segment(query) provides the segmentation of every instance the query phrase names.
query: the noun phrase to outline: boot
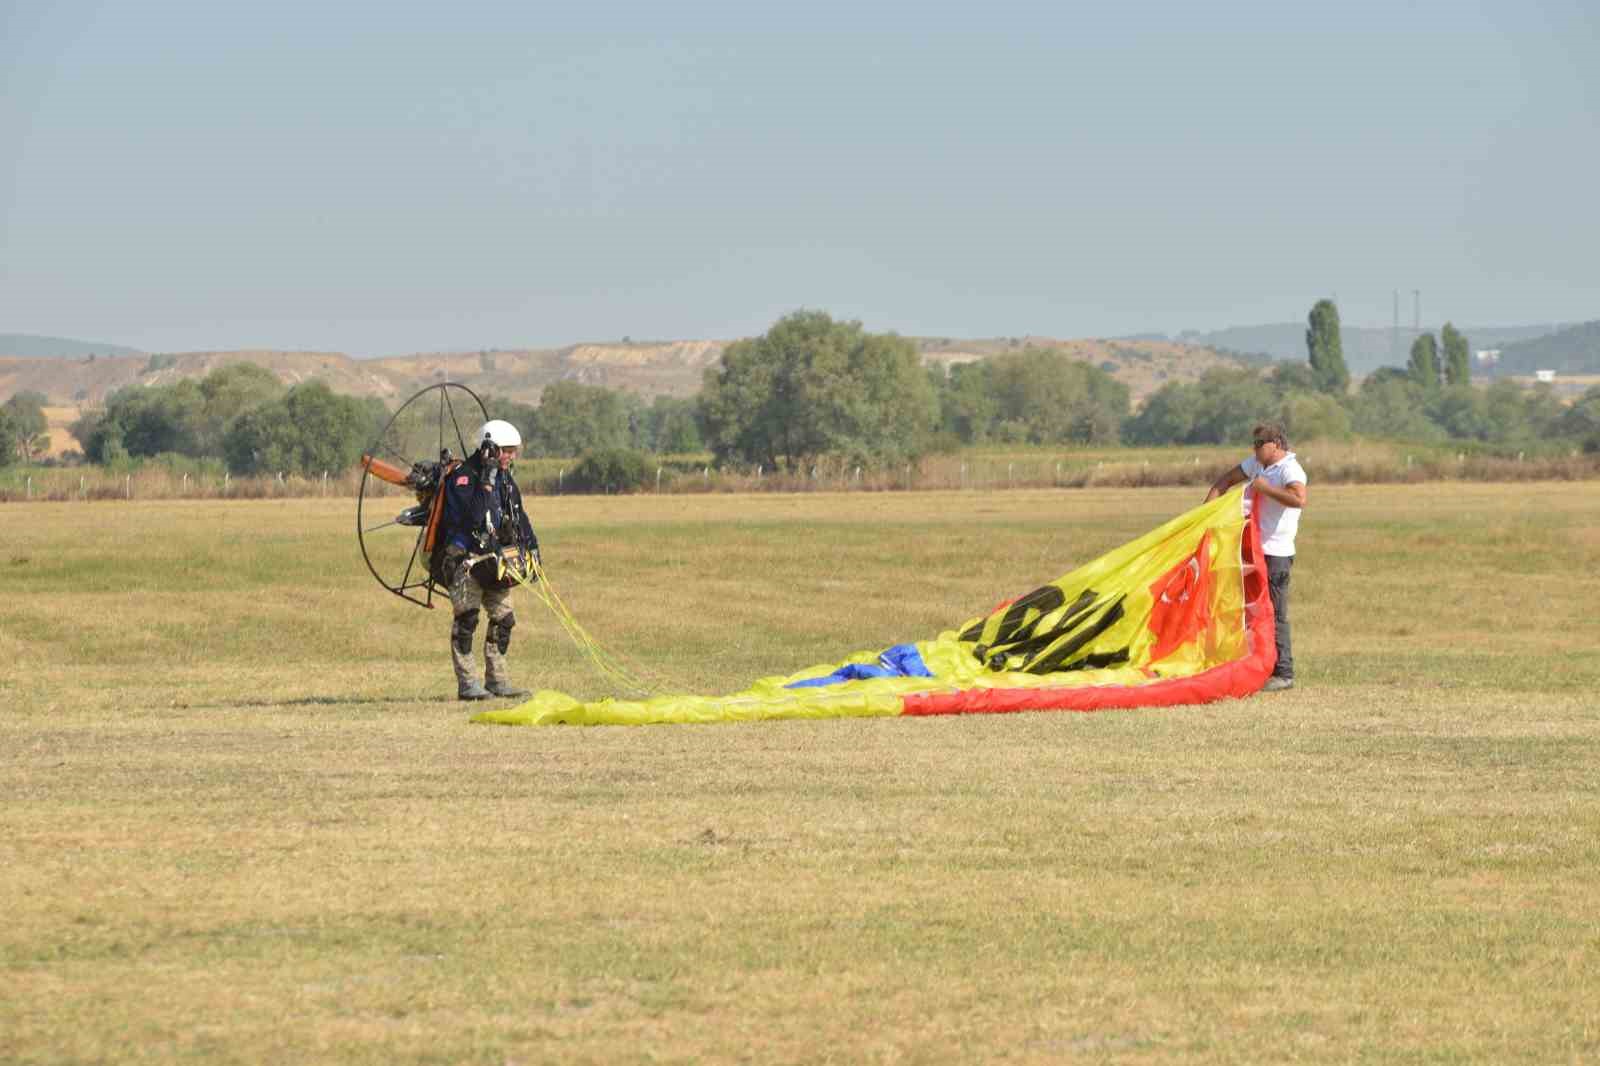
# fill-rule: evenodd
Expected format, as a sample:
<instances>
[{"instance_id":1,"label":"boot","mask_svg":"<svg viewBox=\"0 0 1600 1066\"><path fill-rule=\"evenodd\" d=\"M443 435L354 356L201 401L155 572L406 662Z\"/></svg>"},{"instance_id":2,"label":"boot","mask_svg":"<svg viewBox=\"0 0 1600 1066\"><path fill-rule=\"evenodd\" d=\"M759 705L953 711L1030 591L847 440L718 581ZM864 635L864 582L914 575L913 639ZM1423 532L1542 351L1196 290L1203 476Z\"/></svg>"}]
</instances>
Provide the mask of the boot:
<instances>
[{"instance_id":1,"label":"boot","mask_svg":"<svg viewBox=\"0 0 1600 1066\"><path fill-rule=\"evenodd\" d=\"M491 698L491 692L485 688L474 679L469 678L461 682L458 687L458 699L462 701L479 701Z\"/></svg>"},{"instance_id":2,"label":"boot","mask_svg":"<svg viewBox=\"0 0 1600 1066\"><path fill-rule=\"evenodd\" d=\"M491 681L487 686L487 691L495 697L523 699L528 697L532 694L527 690L516 687L509 682L497 681Z\"/></svg>"}]
</instances>

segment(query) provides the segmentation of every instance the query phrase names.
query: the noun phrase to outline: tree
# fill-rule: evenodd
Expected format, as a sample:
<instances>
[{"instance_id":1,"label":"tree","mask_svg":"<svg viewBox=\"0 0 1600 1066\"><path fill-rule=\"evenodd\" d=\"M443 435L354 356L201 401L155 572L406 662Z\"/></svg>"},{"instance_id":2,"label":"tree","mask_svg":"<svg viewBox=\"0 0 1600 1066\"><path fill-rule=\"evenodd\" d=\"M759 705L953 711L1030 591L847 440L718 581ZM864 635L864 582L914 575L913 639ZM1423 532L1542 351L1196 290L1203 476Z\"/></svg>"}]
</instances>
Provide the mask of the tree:
<instances>
[{"instance_id":1,"label":"tree","mask_svg":"<svg viewBox=\"0 0 1600 1066\"><path fill-rule=\"evenodd\" d=\"M116 391L107 398L105 413L81 440L86 457L95 462L105 462L125 456L146 457L168 452L200 456L204 403L204 397L194 381L184 380L170 385L148 387L132 385Z\"/></svg>"},{"instance_id":2,"label":"tree","mask_svg":"<svg viewBox=\"0 0 1600 1066\"><path fill-rule=\"evenodd\" d=\"M1019 440L1035 444L1085 443L1114 443L1129 409L1129 389L1102 369L1053 350L1029 349L1000 355L989 360L989 376L999 424L1017 426Z\"/></svg>"},{"instance_id":3,"label":"tree","mask_svg":"<svg viewBox=\"0 0 1600 1066\"><path fill-rule=\"evenodd\" d=\"M1407 374L1395 368L1384 368L1365 379L1355 399L1352 415L1352 426L1357 433L1378 438L1420 441L1434 440L1442 436L1441 431L1423 412L1428 393Z\"/></svg>"},{"instance_id":4,"label":"tree","mask_svg":"<svg viewBox=\"0 0 1600 1066\"><path fill-rule=\"evenodd\" d=\"M2 408L7 414L4 438L0 448L25 461L31 461L49 449L48 420L43 409L47 401L45 395L31 391L24 391L15 394L6 401Z\"/></svg>"},{"instance_id":5,"label":"tree","mask_svg":"<svg viewBox=\"0 0 1600 1066\"><path fill-rule=\"evenodd\" d=\"M1296 361L1275 362L1267 379L1274 391L1281 396L1297 392L1309 392L1320 391L1320 384L1316 373L1308 363Z\"/></svg>"},{"instance_id":6,"label":"tree","mask_svg":"<svg viewBox=\"0 0 1600 1066\"><path fill-rule=\"evenodd\" d=\"M1489 419L1484 395L1470 386L1454 385L1437 390L1430 399L1427 409L1428 416L1450 436L1457 439L1487 440L1492 436L1493 426Z\"/></svg>"},{"instance_id":7,"label":"tree","mask_svg":"<svg viewBox=\"0 0 1600 1066\"><path fill-rule=\"evenodd\" d=\"M18 458L18 450L9 444L15 440L19 432L19 428L12 413L5 406L0 406L0 469L16 462Z\"/></svg>"},{"instance_id":8,"label":"tree","mask_svg":"<svg viewBox=\"0 0 1600 1066\"><path fill-rule=\"evenodd\" d=\"M1593 453L1600 452L1600 386L1592 386L1569 408L1562 413L1554 424L1554 431L1560 436L1577 442L1586 452Z\"/></svg>"},{"instance_id":9,"label":"tree","mask_svg":"<svg viewBox=\"0 0 1600 1066\"><path fill-rule=\"evenodd\" d=\"M222 443L233 422L245 412L276 400L285 394L287 388L272 371L254 363L239 362L212 370L199 383L202 407L197 434L198 452L204 455L222 455Z\"/></svg>"},{"instance_id":10,"label":"tree","mask_svg":"<svg viewBox=\"0 0 1600 1066\"><path fill-rule=\"evenodd\" d=\"M607 448L583 453L572 472L569 483L574 490L607 493L628 493L640 490L650 477L653 465L644 453L628 448Z\"/></svg>"},{"instance_id":11,"label":"tree","mask_svg":"<svg viewBox=\"0 0 1600 1066\"><path fill-rule=\"evenodd\" d=\"M363 446L369 441L382 410L382 404L335 393L319 380L297 384L279 399L248 411L236 419L224 440L224 450L230 471L242 474L296 473L310 477L326 471L341 471L358 460Z\"/></svg>"},{"instance_id":12,"label":"tree","mask_svg":"<svg viewBox=\"0 0 1600 1066\"><path fill-rule=\"evenodd\" d=\"M1338 310L1333 301L1325 299L1317 302L1308 316L1309 327L1306 336L1310 365L1321 390L1339 395L1346 393L1349 382L1349 373L1342 351L1342 342Z\"/></svg>"},{"instance_id":13,"label":"tree","mask_svg":"<svg viewBox=\"0 0 1600 1066\"><path fill-rule=\"evenodd\" d=\"M631 440L627 406L622 395L606 388L569 381L558 381L544 389L532 432L525 434L525 451L533 455L572 457L591 451L627 448Z\"/></svg>"},{"instance_id":14,"label":"tree","mask_svg":"<svg viewBox=\"0 0 1600 1066\"><path fill-rule=\"evenodd\" d=\"M1432 333L1425 333L1416 338L1411 347L1408 368L1409 376L1414 383L1430 394L1438 390L1440 383L1437 346Z\"/></svg>"},{"instance_id":15,"label":"tree","mask_svg":"<svg viewBox=\"0 0 1600 1066\"><path fill-rule=\"evenodd\" d=\"M1124 425L1124 435L1132 444L1225 444L1246 441L1254 424L1278 411L1280 406L1271 386L1255 370L1218 368L1206 372L1195 384L1169 383L1151 395L1136 416Z\"/></svg>"},{"instance_id":16,"label":"tree","mask_svg":"<svg viewBox=\"0 0 1600 1066\"><path fill-rule=\"evenodd\" d=\"M1334 396L1313 392L1290 393L1283 398L1281 409L1284 427L1291 440L1342 439L1350 436L1350 415Z\"/></svg>"},{"instance_id":17,"label":"tree","mask_svg":"<svg viewBox=\"0 0 1600 1066\"><path fill-rule=\"evenodd\" d=\"M1470 385L1471 359L1467 338L1457 331L1452 324L1447 322L1441 332L1441 337L1443 352L1443 365L1442 369L1445 383L1449 385Z\"/></svg>"},{"instance_id":18,"label":"tree","mask_svg":"<svg viewBox=\"0 0 1600 1066\"><path fill-rule=\"evenodd\" d=\"M918 454L926 447L937 413L935 396L913 342L895 335L866 333L859 322L836 322L823 311L798 311L779 320L765 335L733 343L725 350L719 365L706 369L701 406L711 448L720 461L735 460L800 469L820 455L834 454L856 458L894 460Z\"/></svg>"},{"instance_id":19,"label":"tree","mask_svg":"<svg viewBox=\"0 0 1600 1066\"><path fill-rule=\"evenodd\" d=\"M947 375L941 378L937 392L940 409L940 419L943 430L964 443L984 443L998 421L998 403L992 388L990 363L986 360L951 365Z\"/></svg>"},{"instance_id":20,"label":"tree","mask_svg":"<svg viewBox=\"0 0 1600 1066\"><path fill-rule=\"evenodd\" d=\"M1171 382L1158 389L1147 398L1137 413L1123 425L1122 436L1128 443L1143 445L1161 445L1188 441L1193 434L1199 390L1192 384Z\"/></svg>"},{"instance_id":21,"label":"tree","mask_svg":"<svg viewBox=\"0 0 1600 1066\"><path fill-rule=\"evenodd\" d=\"M661 454L683 454L703 451L705 446L699 422L698 405L696 399L657 395L650 406L639 411L635 441L637 446Z\"/></svg>"}]
</instances>

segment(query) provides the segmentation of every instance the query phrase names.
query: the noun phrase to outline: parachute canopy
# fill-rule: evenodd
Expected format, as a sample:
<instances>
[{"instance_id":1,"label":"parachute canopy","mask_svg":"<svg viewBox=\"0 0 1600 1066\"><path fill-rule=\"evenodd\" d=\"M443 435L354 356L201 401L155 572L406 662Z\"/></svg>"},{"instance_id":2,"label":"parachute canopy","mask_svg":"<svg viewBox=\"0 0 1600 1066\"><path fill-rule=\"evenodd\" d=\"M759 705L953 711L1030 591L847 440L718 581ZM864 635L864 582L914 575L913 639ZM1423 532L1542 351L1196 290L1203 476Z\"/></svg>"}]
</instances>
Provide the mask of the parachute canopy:
<instances>
[{"instance_id":1,"label":"parachute canopy","mask_svg":"<svg viewBox=\"0 0 1600 1066\"><path fill-rule=\"evenodd\" d=\"M717 697L672 695L640 700L605 699L585 704L559 692L543 691L520 707L478 714L475 722L512 725L705 723L773 719L952 714L1042 710L1089 710L1200 703L1259 691L1275 664L1273 620L1257 522L1243 515L1239 493L1230 493L1184 514L1091 562L934 638L863 653L787 676L762 678L740 693Z\"/></svg>"}]
</instances>

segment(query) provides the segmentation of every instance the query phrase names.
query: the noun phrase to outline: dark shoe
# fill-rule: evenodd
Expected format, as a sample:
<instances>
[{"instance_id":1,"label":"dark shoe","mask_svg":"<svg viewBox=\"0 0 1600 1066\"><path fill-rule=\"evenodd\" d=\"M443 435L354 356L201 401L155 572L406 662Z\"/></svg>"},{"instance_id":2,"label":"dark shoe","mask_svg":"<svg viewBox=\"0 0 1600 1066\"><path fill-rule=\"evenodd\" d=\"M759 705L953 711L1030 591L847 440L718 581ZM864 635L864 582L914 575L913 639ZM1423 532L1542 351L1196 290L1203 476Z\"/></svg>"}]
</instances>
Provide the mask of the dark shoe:
<instances>
[{"instance_id":1,"label":"dark shoe","mask_svg":"<svg viewBox=\"0 0 1600 1066\"><path fill-rule=\"evenodd\" d=\"M487 691L495 697L520 699L529 697L531 693L526 690L515 687L508 683L497 683L491 682L487 687Z\"/></svg>"},{"instance_id":2,"label":"dark shoe","mask_svg":"<svg viewBox=\"0 0 1600 1066\"><path fill-rule=\"evenodd\" d=\"M1276 692L1288 690L1294 687L1293 679L1279 676L1272 676L1265 682L1260 691L1265 692Z\"/></svg>"},{"instance_id":3,"label":"dark shoe","mask_svg":"<svg viewBox=\"0 0 1600 1066\"><path fill-rule=\"evenodd\" d=\"M471 681L459 686L458 691L458 700L465 701L479 701L491 698L491 692L475 681Z\"/></svg>"}]
</instances>

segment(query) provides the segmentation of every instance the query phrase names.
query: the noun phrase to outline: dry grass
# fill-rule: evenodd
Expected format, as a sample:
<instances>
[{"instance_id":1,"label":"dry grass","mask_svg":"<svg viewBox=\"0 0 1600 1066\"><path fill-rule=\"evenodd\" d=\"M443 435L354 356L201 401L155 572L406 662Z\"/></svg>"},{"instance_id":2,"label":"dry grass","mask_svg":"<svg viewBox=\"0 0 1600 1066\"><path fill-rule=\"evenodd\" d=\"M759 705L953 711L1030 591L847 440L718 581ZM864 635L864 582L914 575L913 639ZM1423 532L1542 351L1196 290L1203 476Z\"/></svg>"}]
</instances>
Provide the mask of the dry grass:
<instances>
[{"instance_id":1,"label":"dry grass","mask_svg":"<svg viewBox=\"0 0 1600 1066\"><path fill-rule=\"evenodd\" d=\"M1294 582L1301 689L1276 697L1170 711L591 730L477 728L450 695L444 619L383 597L353 554L349 500L7 505L0 513L0 657L0 901L0 1060L21 1062L160 1061L522 1062L711 1061L947 1062L1585 1061L1600 1055L1600 780L1600 630L1586 585L1600 560L1600 492L1589 483L1316 489ZM1172 489L543 500L540 530L560 590L600 637L667 675L706 690L933 631L1114 545L1199 498ZM527 599L512 655L525 680L590 696L598 684Z\"/></svg>"}]
</instances>

